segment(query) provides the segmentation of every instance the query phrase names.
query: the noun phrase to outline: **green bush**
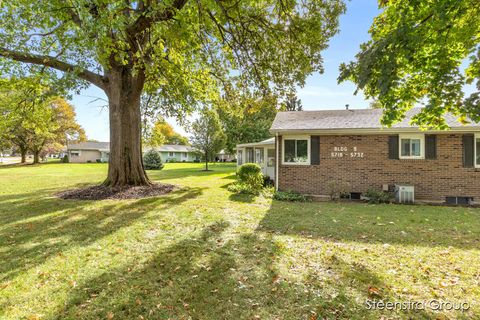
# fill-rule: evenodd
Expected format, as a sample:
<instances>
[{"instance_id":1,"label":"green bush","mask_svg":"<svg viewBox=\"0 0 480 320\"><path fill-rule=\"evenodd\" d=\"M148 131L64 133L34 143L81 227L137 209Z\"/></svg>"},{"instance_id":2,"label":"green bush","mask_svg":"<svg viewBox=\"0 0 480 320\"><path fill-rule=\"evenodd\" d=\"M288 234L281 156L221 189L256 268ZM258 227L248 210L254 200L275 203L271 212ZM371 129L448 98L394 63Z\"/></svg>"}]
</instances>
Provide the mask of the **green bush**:
<instances>
[{"instance_id":1,"label":"green bush","mask_svg":"<svg viewBox=\"0 0 480 320\"><path fill-rule=\"evenodd\" d=\"M367 190L367 191L364 195L368 200L369 203L379 204L380 203L389 203L392 201L393 197L391 193L385 192L371 188Z\"/></svg>"},{"instance_id":2,"label":"green bush","mask_svg":"<svg viewBox=\"0 0 480 320\"><path fill-rule=\"evenodd\" d=\"M152 149L145 153L144 158L143 156L143 161L145 169L150 170L159 170L163 169L164 166L161 159L160 154L160 153Z\"/></svg>"},{"instance_id":3,"label":"green bush","mask_svg":"<svg viewBox=\"0 0 480 320\"><path fill-rule=\"evenodd\" d=\"M261 169L259 165L254 163L246 163L241 165L238 171L238 176L240 184L244 184L248 190L252 193L258 193L262 189L264 180L263 175Z\"/></svg>"},{"instance_id":4,"label":"green bush","mask_svg":"<svg viewBox=\"0 0 480 320\"><path fill-rule=\"evenodd\" d=\"M69 159L68 155L64 155L62 159L61 160L62 163L69 163Z\"/></svg>"},{"instance_id":5,"label":"green bush","mask_svg":"<svg viewBox=\"0 0 480 320\"><path fill-rule=\"evenodd\" d=\"M269 187L273 187L274 186L274 182L268 175L264 175L263 178L263 187L265 188Z\"/></svg>"},{"instance_id":6,"label":"green bush","mask_svg":"<svg viewBox=\"0 0 480 320\"><path fill-rule=\"evenodd\" d=\"M273 199L283 201L305 202L309 199L307 197L299 193L292 191L276 191L273 195Z\"/></svg>"}]
</instances>

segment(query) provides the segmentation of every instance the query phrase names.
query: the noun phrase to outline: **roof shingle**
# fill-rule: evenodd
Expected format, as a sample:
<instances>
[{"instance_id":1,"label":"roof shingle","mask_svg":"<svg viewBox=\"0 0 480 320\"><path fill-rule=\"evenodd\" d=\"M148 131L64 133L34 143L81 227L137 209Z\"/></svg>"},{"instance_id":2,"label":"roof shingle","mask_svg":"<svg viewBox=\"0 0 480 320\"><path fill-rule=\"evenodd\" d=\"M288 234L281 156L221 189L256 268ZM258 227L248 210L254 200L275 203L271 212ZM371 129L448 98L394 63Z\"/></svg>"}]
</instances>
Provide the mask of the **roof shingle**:
<instances>
[{"instance_id":1,"label":"roof shingle","mask_svg":"<svg viewBox=\"0 0 480 320\"><path fill-rule=\"evenodd\" d=\"M383 111L382 109L351 109L347 110L329 110L307 111L301 111L279 112L276 116L270 130L273 132L279 131L298 130L319 130L352 129L383 129L380 121ZM417 128L409 124L412 117L416 114L421 111L421 108L412 108L407 113L405 118L400 122L393 125L392 128ZM447 123L451 128L465 127L451 113L444 116ZM465 126L472 127L479 127L479 123L472 123Z\"/></svg>"}]
</instances>

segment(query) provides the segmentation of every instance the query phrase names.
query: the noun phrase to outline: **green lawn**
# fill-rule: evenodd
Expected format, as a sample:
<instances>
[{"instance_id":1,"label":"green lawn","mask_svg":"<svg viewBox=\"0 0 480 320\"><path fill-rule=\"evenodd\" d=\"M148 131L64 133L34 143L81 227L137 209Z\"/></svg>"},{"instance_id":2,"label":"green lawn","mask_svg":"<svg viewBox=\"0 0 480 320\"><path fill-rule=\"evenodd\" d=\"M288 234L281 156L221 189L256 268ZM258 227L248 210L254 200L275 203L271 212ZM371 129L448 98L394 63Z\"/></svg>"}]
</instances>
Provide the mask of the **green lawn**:
<instances>
[{"instance_id":1,"label":"green lawn","mask_svg":"<svg viewBox=\"0 0 480 320\"><path fill-rule=\"evenodd\" d=\"M13 319L317 319L444 318L472 318L480 313L480 209L422 206L372 205L353 203L286 203L229 194L225 186L233 181L235 168L233 164L211 165L212 172L201 172L202 164L167 164L161 172L149 172L151 179L179 185L180 189L166 196L137 200L74 201L57 199L54 195L58 191L87 184L100 183L105 176L107 167L103 164L68 164L50 163L39 166L0 167L0 318ZM454 302L469 302L472 308L468 312L451 311L435 312L428 309L418 312L367 310L365 302L368 297L392 301L419 301L433 299Z\"/></svg>"}]
</instances>

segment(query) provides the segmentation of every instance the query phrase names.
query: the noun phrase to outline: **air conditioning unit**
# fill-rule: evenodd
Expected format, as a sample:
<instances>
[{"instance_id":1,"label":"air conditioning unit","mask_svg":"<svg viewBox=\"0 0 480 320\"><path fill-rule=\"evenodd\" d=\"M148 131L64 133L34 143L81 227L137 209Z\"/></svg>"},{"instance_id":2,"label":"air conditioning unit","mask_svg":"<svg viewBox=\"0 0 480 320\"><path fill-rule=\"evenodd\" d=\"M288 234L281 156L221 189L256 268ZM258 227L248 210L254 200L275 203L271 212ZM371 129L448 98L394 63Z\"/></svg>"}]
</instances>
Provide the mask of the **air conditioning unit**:
<instances>
[{"instance_id":1,"label":"air conditioning unit","mask_svg":"<svg viewBox=\"0 0 480 320\"><path fill-rule=\"evenodd\" d=\"M399 203L414 203L414 186L399 185L395 185L395 193L396 201Z\"/></svg>"}]
</instances>

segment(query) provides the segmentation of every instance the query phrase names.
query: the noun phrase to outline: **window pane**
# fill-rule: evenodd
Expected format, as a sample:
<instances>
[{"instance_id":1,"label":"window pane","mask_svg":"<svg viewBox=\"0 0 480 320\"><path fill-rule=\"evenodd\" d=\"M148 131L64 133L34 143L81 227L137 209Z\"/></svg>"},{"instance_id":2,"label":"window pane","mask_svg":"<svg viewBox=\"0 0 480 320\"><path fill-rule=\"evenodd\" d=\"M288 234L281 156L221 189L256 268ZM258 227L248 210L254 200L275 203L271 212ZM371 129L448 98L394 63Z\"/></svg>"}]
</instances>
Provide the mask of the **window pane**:
<instances>
[{"instance_id":1,"label":"window pane","mask_svg":"<svg viewBox=\"0 0 480 320\"><path fill-rule=\"evenodd\" d=\"M275 165L275 149L267 149L267 166L272 167Z\"/></svg>"},{"instance_id":2,"label":"window pane","mask_svg":"<svg viewBox=\"0 0 480 320\"><path fill-rule=\"evenodd\" d=\"M295 140L285 140L284 143L284 149L285 147L284 154L284 162L295 162Z\"/></svg>"},{"instance_id":3,"label":"window pane","mask_svg":"<svg viewBox=\"0 0 480 320\"><path fill-rule=\"evenodd\" d=\"M307 140L297 140L297 162L305 162L307 161L308 153L308 144Z\"/></svg>"},{"instance_id":4,"label":"window pane","mask_svg":"<svg viewBox=\"0 0 480 320\"><path fill-rule=\"evenodd\" d=\"M255 162L258 164L262 165L264 161L264 156L263 147L262 149L258 148L259 149L255 149Z\"/></svg>"},{"instance_id":5,"label":"window pane","mask_svg":"<svg viewBox=\"0 0 480 320\"><path fill-rule=\"evenodd\" d=\"M419 156L421 155L420 148L420 139L411 139L411 155L414 156Z\"/></svg>"},{"instance_id":6,"label":"window pane","mask_svg":"<svg viewBox=\"0 0 480 320\"><path fill-rule=\"evenodd\" d=\"M480 165L480 138L477 138L476 141L476 165Z\"/></svg>"},{"instance_id":7,"label":"window pane","mask_svg":"<svg viewBox=\"0 0 480 320\"><path fill-rule=\"evenodd\" d=\"M410 156L410 139L401 139L401 156Z\"/></svg>"}]
</instances>

